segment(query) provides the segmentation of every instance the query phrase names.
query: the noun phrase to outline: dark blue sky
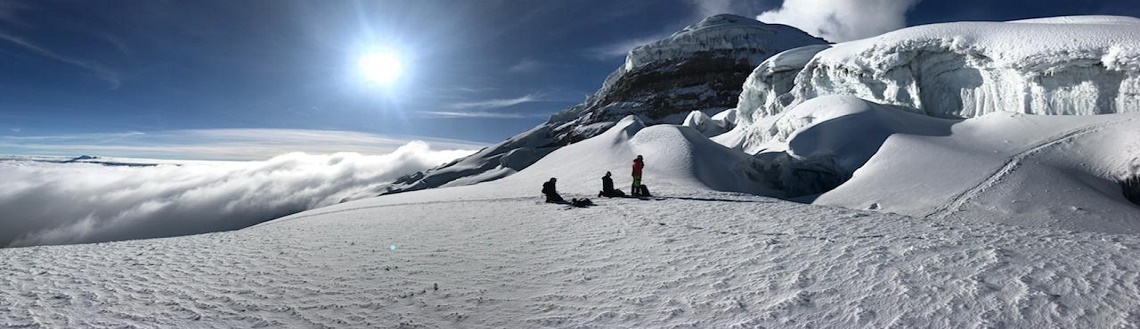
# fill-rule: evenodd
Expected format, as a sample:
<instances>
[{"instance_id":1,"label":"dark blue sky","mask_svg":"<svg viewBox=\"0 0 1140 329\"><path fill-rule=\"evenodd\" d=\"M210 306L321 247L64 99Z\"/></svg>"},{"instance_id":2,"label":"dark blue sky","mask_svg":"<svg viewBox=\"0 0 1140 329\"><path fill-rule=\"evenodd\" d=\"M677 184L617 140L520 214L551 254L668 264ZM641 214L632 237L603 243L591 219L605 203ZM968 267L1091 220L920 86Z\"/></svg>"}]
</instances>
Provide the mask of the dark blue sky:
<instances>
[{"instance_id":1,"label":"dark blue sky","mask_svg":"<svg viewBox=\"0 0 1140 329\"><path fill-rule=\"evenodd\" d=\"M66 142L69 137L139 135L155 132L218 129L294 129L351 131L410 139L439 139L492 143L532 127L560 109L578 103L624 60L620 54L632 45L666 35L709 14L725 11L750 17L780 6L783 1L595 0L555 1L518 0L444 1L339 1L335 0L213 1L44 1L0 0L0 153L52 153L50 149L29 146ZM1004 20L1057 15L1102 14L1140 16L1135 0L1099 1L1057 1L925 0L912 7L905 19L907 25L964 20ZM400 80L386 87L362 81L355 63L361 53L376 47L396 49L407 67ZM104 143L87 137L87 143Z\"/></svg>"}]
</instances>

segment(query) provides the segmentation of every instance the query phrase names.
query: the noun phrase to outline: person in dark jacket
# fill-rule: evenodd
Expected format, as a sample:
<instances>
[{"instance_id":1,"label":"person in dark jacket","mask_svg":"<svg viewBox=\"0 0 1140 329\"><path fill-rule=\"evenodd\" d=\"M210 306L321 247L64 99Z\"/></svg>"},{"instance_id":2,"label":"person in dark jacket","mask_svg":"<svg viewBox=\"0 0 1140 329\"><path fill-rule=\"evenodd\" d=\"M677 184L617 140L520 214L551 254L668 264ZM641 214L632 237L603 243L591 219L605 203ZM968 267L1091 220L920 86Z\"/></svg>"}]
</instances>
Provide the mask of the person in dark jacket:
<instances>
[{"instance_id":1,"label":"person in dark jacket","mask_svg":"<svg viewBox=\"0 0 1140 329\"><path fill-rule=\"evenodd\" d=\"M562 203L566 201L557 193L556 186L556 178L552 178L543 184L542 193L546 198L546 202L551 203Z\"/></svg>"},{"instance_id":2,"label":"person in dark jacket","mask_svg":"<svg viewBox=\"0 0 1140 329\"><path fill-rule=\"evenodd\" d=\"M634 196L638 196L642 195L641 190L641 185L642 171L644 167L644 163L642 155L637 155L632 164L632 176L633 180L631 190L631 194Z\"/></svg>"},{"instance_id":3,"label":"person in dark jacket","mask_svg":"<svg viewBox=\"0 0 1140 329\"><path fill-rule=\"evenodd\" d=\"M620 190L614 189L614 185L613 181L611 177L611 172L606 172L605 176L602 179L603 190L599 192L599 197L624 197L625 193Z\"/></svg>"}]
</instances>

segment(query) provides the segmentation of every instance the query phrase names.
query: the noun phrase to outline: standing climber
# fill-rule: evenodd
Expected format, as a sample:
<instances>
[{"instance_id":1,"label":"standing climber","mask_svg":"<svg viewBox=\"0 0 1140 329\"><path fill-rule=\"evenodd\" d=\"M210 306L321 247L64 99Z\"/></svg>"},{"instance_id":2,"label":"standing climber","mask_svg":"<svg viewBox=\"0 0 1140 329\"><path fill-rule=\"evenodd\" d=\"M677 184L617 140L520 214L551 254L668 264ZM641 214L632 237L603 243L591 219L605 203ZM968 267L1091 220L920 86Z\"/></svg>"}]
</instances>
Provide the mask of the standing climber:
<instances>
[{"instance_id":1,"label":"standing climber","mask_svg":"<svg viewBox=\"0 0 1140 329\"><path fill-rule=\"evenodd\" d=\"M638 196L642 195L642 190L641 188L642 184L641 180L642 176L642 171L644 167L644 164L642 155L637 155L632 164L632 176L633 180L631 190L631 194L634 196Z\"/></svg>"}]
</instances>

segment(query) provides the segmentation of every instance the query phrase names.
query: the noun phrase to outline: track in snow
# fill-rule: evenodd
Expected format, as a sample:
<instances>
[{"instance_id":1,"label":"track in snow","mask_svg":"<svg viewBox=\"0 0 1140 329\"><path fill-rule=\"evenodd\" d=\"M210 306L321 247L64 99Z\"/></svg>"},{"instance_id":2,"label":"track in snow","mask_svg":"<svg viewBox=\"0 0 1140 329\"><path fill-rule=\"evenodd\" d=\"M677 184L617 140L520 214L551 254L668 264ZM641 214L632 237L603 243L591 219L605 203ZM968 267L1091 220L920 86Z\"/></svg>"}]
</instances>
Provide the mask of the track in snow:
<instances>
[{"instance_id":1,"label":"track in snow","mask_svg":"<svg viewBox=\"0 0 1140 329\"><path fill-rule=\"evenodd\" d=\"M1000 168L986 176L987 178L976 185L957 194L950 201L928 213L922 218L945 219L961 209L961 207L989 189L998 184L1006 177L1015 171L1025 160L1042 151L1051 147L1089 134L1101 131L1109 127L1133 121L1134 117L1125 120L1095 124L1072 130L1062 134L1049 138L1026 149L1014 155Z\"/></svg>"}]
</instances>

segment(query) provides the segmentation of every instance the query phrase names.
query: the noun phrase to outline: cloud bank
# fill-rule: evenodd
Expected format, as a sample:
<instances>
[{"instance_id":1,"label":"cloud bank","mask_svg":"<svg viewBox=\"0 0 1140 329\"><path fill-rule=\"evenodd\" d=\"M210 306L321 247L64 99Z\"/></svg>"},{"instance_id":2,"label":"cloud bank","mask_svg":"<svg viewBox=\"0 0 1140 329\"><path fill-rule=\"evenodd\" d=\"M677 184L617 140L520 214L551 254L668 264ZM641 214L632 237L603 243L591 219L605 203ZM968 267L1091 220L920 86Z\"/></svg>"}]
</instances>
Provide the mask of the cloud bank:
<instances>
[{"instance_id":1,"label":"cloud bank","mask_svg":"<svg viewBox=\"0 0 1140 329\"><path fill-rule=\"evenodd\" d=\"M842 42L874 36L901 28L906 26L906 15L920 0L785 0L780 8L762 13L756 19L764 22L790 25L832 42Z\"/></svg>"},{"instance_id":2,"label":"cloud bank","mask_svg":"<svg viewBox=\"0 0 1140 329\"><path fill-rule=\"evenodd\" d=\"M433 167L474 152L470 150L432 150L426 142L413 141L386 155L364 155L357 153L339 153L328 155L284 154L265 161L239 162L189 163L181 166L165 165L150 167L113 167L79 163L59 164L18 161L0 161L0 175L5 181L0 195L0 246L21 246L97 242L175 236L238 229L293 213L336 203L344 197L373 186L391 181L400 176Z\"/></svg>"},{"instance_id":3,"label":"cloud bank","mask_svg":"<svg viewBox=\"0 0 1140 329\"><path fill-rule=\"evenodd\" d=\"M484 146L470 142L441 139L427 139L415 136L384 136L360 132L286 129L203 129L199 130L183 130L66 135L56 136L0 136L0 153L75 156L83 154L107 156L170 159L227 160L263 160L277 155L294 152L325 154L341 152L355 152L367 154L388 154L412 140L423 140L439 148L454 149L477 149Z\"/></svg>"}]
</instances>

